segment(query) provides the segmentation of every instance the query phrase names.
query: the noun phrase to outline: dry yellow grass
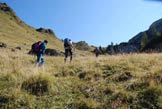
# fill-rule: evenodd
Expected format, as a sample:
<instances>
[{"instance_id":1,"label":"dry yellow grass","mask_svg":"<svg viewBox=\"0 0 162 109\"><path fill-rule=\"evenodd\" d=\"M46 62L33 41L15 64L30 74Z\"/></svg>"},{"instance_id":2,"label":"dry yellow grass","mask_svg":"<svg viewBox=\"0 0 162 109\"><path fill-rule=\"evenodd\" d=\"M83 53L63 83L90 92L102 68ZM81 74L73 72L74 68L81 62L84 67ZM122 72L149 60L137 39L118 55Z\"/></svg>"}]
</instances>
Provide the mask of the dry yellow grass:
<instances>
[{"instance_id":1,"label":"dry yellow grass","mask_svg":"<svg viewBox=\"0 0 162 109\"><path fill-rule=\"evenodd\" d=\"M162 54L155 54L157 53L149 54L133 54L113 55L101 56L97 58L94 56L84 56L76 55L72 63L68 62L64 65L64 57L55 57L45 56L46 62L45 68L39 67L35 67L35 63L36 57L26 54L22 51L18 50L12 53L10 49L0 49L1 54L0 55L0 93L1 91L0 99L9 99L9 101L0 104L15 106L16 108L21 107L31 108L33 109L38 106L39 108L44 109L49 108L53 109L60 108L74 109L79 108L89 108L96 109L113 108L126 109L130 106L132 109L141 108L161 108L162 76L161 77L162 69ZM34 83L39 90L36 90L34 85ZM149 105L150 101L153 104ZM147 96L148 99L144 98Z\"/></svg>"},{"instance_id":2,"label":"dry yellow grass","mask_svg":"<svg viewBox=\"0 0 162 109\"><path fill-rule=\"evenodd\" d=\"M0 108L5 109L75 109L144 109L161 109L162 107L162 60L162 53L142 54L132 54L108 55L100 56L97 58L89 52L85 52L77 50L74 53L74 58L71 64L68 60L66 64L64 62L64 57L55 57L45 56L46 62L45 67L35 67L36 56L28 55L27 53L31 46L31 44L39 40L47 39L49 43L48 42L47 48L53 48L60 51L63 51L63 44L55 35L43 34L36 32L34 28L27 25L12 13L5 13L0 10L0 36L1 42L6 43L8 47L4 49L0 48ZM11 49L19 46L23 50L18 50L12 51Z\"/></svg>"},{"instance_id":3,"label":"dry yellow grass","mask_svg":"<svg viewBox=\"0 0 162 109\"><path fill-rule=\"evenodd\" d=\"M58 50L62 50L63 48L63 44L55 35L43 34L40 33L35 30L36 29L27 25L17 17L14 17L14 13L9 14L5 13L0 10L0 13L2 17L0 19L0 36L1 42L3 42L7 44L9 48L14 48L18 46L22 47L24 51L25 49L29 50L31 46L31 44L40 40L43 41L45 39L47 39L49 42L48 46L49 48L53 48Z\"/></svg>"},{"instance_id":4,"label":"dry yellow grass","mask_svg":"<svg viewBox=\"0 0 162 109\"><path fill-rule=\"evenodd\" d=\"M36 32L34 28L27 25L12 13L5 13L2 11L0 11L0 37L1 41L7 44L7 49L0 49L0 108L13 109L13 108L20 109L22 108L33 109L104 109L114 108L115 109L129 109L127 108L136 109L146 108L149 109L162 109L162 75L161 77L162 69L162 54L155 54L157 53L149 54L134 54L112 55L100 56L97 58L89 52L84 52L76 50L74 53L74 58L72 63L66 62L68 63L64 64L64 57L55 57L45 56L46 62L45 67L35 67L36 56L32 56L27 54L31 46L31 44L39 40L47 39L49 42L47 46L49 48L53 48L60 51L63 51L63 44L55 35L43 34ZM11 48L14 48L18 46L22 48L22 50L11 51Z\"/></svg>"}]
</instances>

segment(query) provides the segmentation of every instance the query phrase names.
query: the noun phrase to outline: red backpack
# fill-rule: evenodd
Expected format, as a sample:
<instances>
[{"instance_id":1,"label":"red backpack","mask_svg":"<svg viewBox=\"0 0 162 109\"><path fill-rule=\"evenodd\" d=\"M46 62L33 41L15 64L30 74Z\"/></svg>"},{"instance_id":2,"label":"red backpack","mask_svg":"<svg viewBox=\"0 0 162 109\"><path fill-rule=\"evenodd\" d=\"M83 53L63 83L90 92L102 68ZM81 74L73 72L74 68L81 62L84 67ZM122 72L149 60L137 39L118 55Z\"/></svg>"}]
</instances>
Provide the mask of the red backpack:
<instances>
[{"instance_id":1,"label":"red backpack","mask_svg":"<svg viewBox=\"0 0 162 109\"><path fill-rule=\"evenodd\" d=\"M40 46L42 42L40 41L37 42L33 44L32 45L31 50L32 48L33 53L38 53L40 51L41 47L42 46Z\"/></svg>"}]
</instances>

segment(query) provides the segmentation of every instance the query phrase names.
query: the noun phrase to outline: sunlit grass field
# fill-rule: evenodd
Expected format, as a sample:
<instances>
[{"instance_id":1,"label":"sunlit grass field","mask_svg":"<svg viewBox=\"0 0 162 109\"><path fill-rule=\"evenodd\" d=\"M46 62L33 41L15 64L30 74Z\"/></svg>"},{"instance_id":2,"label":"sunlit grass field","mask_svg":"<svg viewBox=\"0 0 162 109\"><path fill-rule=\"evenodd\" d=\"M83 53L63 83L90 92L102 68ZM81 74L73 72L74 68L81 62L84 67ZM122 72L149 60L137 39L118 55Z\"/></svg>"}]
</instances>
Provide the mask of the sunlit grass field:
<instances>
[{"instance_id":1,"label":"sunlit grass field","mask_svg":"<svg viewBox=\"0 0 162 109\"><path fill-rule=\"evenodd\" d=\"M0 107L3 109L140 109L144 108L147 109L161 109L162 107L162 54L153 53L151 54L131 54L109 55L99 56L97 59L94 55L86 56L75 55L72 64L68 60L66 64L64 62L64 57L55 57L45 56L46 62L45 67L35 67L36 56L28 55L27 53L18 50L13 52L9 49L0 49Z\"/></svg>"},{"instance_id":2,"label":"sunlit grass field","mask_svg":"<svg viewBox=\"0 0 162 109\"><path fill-rule=\"evenodd\" d=\"M142 54L130 54L108 55L103 55L96 58L92 53L78 50L74 51L74 58L72 62L64 63L64 57L58 56L59 57L45 56L46 62L44 67L35 67L36 56L27 54L30 49L32 44L37 41L47 39L49 43L48 42L47 48L55 49L63 53L63 42L54 35L40 33L30 26L18 18L14 12L5 12L0 10L0 42L7 44L7 48L0 48L0 109L162 109L162 53ZM15 48L20 46L21 50L15 49Z\"/></svg>"}]
</instances>

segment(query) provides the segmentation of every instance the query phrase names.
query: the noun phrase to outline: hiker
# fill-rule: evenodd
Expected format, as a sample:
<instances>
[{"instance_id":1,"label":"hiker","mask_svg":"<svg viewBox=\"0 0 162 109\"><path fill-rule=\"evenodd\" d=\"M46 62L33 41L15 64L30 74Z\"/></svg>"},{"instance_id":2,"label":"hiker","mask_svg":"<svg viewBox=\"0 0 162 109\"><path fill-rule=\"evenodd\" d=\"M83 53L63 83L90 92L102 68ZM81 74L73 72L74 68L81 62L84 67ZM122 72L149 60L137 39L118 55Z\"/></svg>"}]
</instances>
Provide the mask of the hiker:
<instances>
[{"instance_id":1,"label":"hiker","mask_svg":"<svg viewBox=\"0 0 162 109\"><path fill-rule=\"evenodd\" d=\"M37 59L36 66L44 65L45 64L45 60L43 56L44 56L46 48L46 46L48 42L47 40L43 40L45 41L41 43L39 47L39 51L37 53Z\"/></svg>"},{"instance_id":2,"label":"hiker","mask_svg":"<svg viewBox=\"0 0 162 109\"><path fill-rule=\"evenodd\" d=\"M73 56L72 49L73 47L71 39L66 38L64 39L64 43L65 55L64 62L66 63L67 58L70 53L70 63L72 60L72 54Z\"/></svg>"},{"instance_id":3,"label":"hiker","mask_svg":"<svg viewBox=\"0 0 162 109\"><path fill-rule=\"evenodd\" d=\"M99 50L100 49L96 47L94 50L94 52L97 58L99 55L100 53L101 55L101 51Z\"/></svg>"}]
</instances>

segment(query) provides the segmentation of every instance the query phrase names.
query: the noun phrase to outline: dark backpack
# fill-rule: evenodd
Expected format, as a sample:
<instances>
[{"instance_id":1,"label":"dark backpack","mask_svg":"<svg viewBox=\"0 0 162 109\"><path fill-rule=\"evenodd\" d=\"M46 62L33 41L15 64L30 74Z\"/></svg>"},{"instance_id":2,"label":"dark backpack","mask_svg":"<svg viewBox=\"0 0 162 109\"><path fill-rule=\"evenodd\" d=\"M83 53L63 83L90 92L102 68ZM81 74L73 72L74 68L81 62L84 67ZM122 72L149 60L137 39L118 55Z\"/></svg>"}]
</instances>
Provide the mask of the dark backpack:
<instances>
[{"instance_id":1,"label":"dark backpack","mask_svg":"<svg viewBox=\"0 0 162 109\"><path fill-rule=\"evenodd\" d=\"M41 43L43 42L39 41L33 44L32 45L31 50L32 48L32 52L36 54L40 51L41 47Z\"/></svg>"},{"instance_id":2,"label":"dark backpack","mask_svg":"<svg viewBox=\"0 0 162 109\"><path fill-rule=\"evenodd\" d=\"M64 47L68 47L71 46L70 39L66 38L64 40Z\"/></svg>"}]
</instances>

